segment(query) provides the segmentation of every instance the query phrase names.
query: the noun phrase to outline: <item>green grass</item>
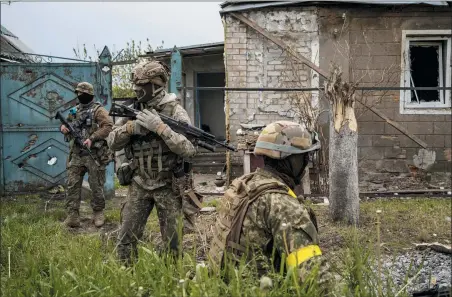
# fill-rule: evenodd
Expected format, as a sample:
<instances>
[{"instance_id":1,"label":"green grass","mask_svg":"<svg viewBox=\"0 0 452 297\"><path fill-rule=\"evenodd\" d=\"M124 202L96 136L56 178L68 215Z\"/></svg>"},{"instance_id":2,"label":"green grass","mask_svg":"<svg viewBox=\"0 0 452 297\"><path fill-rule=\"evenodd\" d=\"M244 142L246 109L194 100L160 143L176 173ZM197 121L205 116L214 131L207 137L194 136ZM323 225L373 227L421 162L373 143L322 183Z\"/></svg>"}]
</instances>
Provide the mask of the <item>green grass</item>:
<instances>
[{"instance_id":1,"label":"green grass","mask_svg":"<svg viewBox=\"0 0 452 297\"><path fill-rule=\"evenodd\" d=\"M195 246L185 248L185 255L175 263L170 260L155 253L152 242L140 242L139 262L132 268L125 269L116 260L115 239L107 236L102 232L71 232L61 225L65 215L61 203L54 203L50 207L44 208L45 201L35 197L21 197L15 200L2 201L1 216L1 296L185 296L318 296L318 284L312 275L303 285L295 281L291 273L285 276L276 271L267 275L273 280L273 287L261 291L259 282L252 265L242 265L235 269L227 269L227 282L223 281L226 275L208 274L207 270L200 270L195 279L191 278L196 274ZM393 201L362 204L362 218L367 229L353 231L348 227L322 227L323 231L343 233L342 246L337 252L337 257L331 259L333 270L341 276L334 286L338 296L375 296L376 280L374 270L371 265L374 260L374 240L362 241L363 232L371 230L372 214L376 208L382 209L384 214L396 214L408 212L407 217L417 221L427 220L434 224L428 216L432 214L443 215L443 209L448 205L450 211L450 202L428 200L431 202L417 202L396 207ZM119 221L119 208L111 208L114 203L109 203L109 208L106 212L107 223L117 225ZM384 228L397 231L397 218L387 217L382 224L382 235L385 236ZM147 232L152 233L159 231L155 210L148 221ZM420 227L428 233L441 225L438 220L436 227ZM321 209L318 209L320 224L325 223ZM415 216L424 212L423 219ZM10 277L8 271L9 262L11 270ZM391 288L392 284L382 284ZM10 250L10 263L7 257ZM420 210L411 210L414 206Z\"/></svg>"},{"instance_id":2,"label":"green grass","mask_svg":"<svg viewBox=\"0 0 452 297\"><path fill-rule=\"evenodd\" d=\"M384 243L384 252L398 252L404 249L413 247L413 243L432 242L450 243L451 239L451 223L445 217L450 217L451 203L451 199L417 199L404 200L396 199L391 200L383 199L367 202L360 203L360 224L357 235L367 241L376 242L375 223L376 223L377 209L382 211L380 216L381 226L381 242ZM323 206L314 206L313 208L320 219L320 239L325 247L332 250L340 248L345 240L349 240L350 227L339 224L333 224L328 218L328 208Z\"/></svg>"},{"instance_id":3,"label":"green grass","mask_svg":"<svg viewBox=\"0 0 452 297\"><path fill-rule=\"evenodd\" d=\"M214 207L216 208L219 204L219 203L218 199L214 199L207 202L204 202L202 203L203 207Z\"/></svg>"},{"instance_id":4,"label":"green grass","mask_svg":"<svg viewBox=\"0 0 452 297\"><path fill-rule=\"evenodd\" d=\"M114 188L117 189L127 188L127 186L124 186L120 185L119 181L116 175L114 177Z\"/></svg>"}]
</instances>

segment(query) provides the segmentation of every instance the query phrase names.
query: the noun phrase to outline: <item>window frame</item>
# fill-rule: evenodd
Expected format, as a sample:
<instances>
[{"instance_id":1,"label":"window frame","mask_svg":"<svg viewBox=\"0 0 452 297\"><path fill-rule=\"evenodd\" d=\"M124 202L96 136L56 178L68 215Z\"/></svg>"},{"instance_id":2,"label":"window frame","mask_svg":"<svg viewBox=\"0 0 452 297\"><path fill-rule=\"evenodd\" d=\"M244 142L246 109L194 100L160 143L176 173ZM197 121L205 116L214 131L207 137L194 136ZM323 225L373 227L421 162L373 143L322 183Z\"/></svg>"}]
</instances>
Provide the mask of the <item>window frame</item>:
<instances>
[{"instance_id":1,"label":"window frame","mask_svg":"<svg viewBox=\"0 0 452 297\"><path fill-rule=\"evenodd\" d=\"M430 42L434 45L439 45L439 63L440 87L451 87L451 59L452 37L451 39L452 30L402 30L402 43L401 76L400 87L410 87L411 83L410 78L411 74L410 67L410 55L409 57L410 44L421 41L426 42ZM440 91L440 102L426 102L416 103L411 101L411 90L400 90L400 114L451 114L451 90L444 90ZM444 48L443 44L445 41L445 61L444 59Z\"/></svg>"}]
</instances>

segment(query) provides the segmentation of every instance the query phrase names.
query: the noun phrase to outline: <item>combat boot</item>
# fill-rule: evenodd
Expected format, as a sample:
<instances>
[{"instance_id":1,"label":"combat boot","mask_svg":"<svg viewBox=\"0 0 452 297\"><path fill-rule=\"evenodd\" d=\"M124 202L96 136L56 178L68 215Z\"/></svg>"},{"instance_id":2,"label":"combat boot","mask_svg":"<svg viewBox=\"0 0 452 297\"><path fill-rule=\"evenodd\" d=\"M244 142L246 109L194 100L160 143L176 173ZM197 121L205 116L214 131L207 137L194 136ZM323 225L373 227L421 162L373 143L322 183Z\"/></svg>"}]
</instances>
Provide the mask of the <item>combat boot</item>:
<instances>
[{"instance_id":1,"label":"combat boot","mask_svg":"<svg viewBox=\"0 0 452 297\"><path fill-rule=\"evenodd\" d=\"M64 223L67 227L74 228L80 227L80 219L79 214L75 213L69 213Z\"/></svg>"},{"instance_id":2,"label":"combat boot","mask_svg":"<svg viewBox=\"0 0 452 297\"><path fill-rule=\"evenodd\" d=\"M103 211L94 211L93 220L96 227L102 227L104 225L105 221L105 217Z\"/></svg>"}]
</instances>

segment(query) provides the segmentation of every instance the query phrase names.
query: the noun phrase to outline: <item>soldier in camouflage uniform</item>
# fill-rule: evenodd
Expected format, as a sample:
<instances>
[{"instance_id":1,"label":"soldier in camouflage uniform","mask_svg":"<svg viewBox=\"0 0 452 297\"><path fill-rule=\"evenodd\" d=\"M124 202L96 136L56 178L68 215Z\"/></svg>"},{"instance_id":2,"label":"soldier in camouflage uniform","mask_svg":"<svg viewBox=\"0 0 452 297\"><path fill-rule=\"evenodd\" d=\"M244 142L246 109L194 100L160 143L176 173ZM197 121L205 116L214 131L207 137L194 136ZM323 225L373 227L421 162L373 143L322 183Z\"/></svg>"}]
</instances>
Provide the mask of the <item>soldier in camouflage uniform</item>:
<instances>
[{"instance_id":1,"label":"soldier in camouflage uniform","mask_svg":"<svg viewBox=\"0 0 452 297\"><path fill-rule=\"evenodd\" d=\"M69 227L80 227L80 222L79 212L81 197L81 189L83 180L85 173L88 173L88 180L92 193L91 206L93 210L93 220L96 227L100 227L104 225L105 218L103 212L105 205L105 199L103 190L105 182L105 169L111 158L105 139L112 130L113 122L109 116L107 110L99 103L94 101L94 90L92 84L85 82L80 82L75 89L79 103L70 113L68 117L68 122L72 122L76 130L80 131L84 140L83 144L91 150L98 164L96 164L86 150L78 145L71 136L67 127L61 125L60 130L65 136L66 141L70 141L70 151L68 159L67 203L66 206L68 214L65 224Z\"/></svg>"},{"instance_id":2,"label":"soldier in camouflage uniform","mask_svg":"<svg viewBox=\"0 0 452 297\"><path fill-rule=\"evenodd\" d=\"M315 133L308 132L303 126L296 123L287 121L279 121L270 124L262 131L257 140L255 147L254 154L263 156L265 167L234 180L225 193L224 198L219 208L219 213L209 254L209 258L214 269L225 267L225 263L230 261L235 262L239 261L242 256L255 261L259 274L264 274L271 270L268 266L271 262L273 250L275 251L274 268L279 271L281 264L281 254L287 254L286 265L290 267L305 268L316 261L322 253L318 245L318 236L315 216L311 210L298 200L292 189L300 183L309 161L309 154L320 148L320 144Z\"/></svg>"},{"instance_id":3,"label":"soldier in camouflage uniform","mask_svg":"<svg viewBox=\"0 0 452 297\"><path fill-rule=\"evenodd\" d=\"M155 204L163 240L172 253L178 254L179 245L177 230L178 218L182 216L181 182L175 184L178 179L183 179L188 170L184 170L184 160L188 160L196 154L196 150L192 143L183 135L175 132L161 120L157 113L161 113L183 122L190 124L190 120L187 113L178 102L176 95L165 91L168 79L168 70L164 64L156 61L147 61L137 65L132 72L132 80L137 97L134 108L141 110L136 120L121 119L108 137L108 145L114 151L122 151L122 160L117 169L117 174L120 184L129 185L127 198L121 209L121 226L118 238L118 256L126 264L130 265L137 255L137 243L142 237L147 220Z\"/></svg>"}]
</instances>

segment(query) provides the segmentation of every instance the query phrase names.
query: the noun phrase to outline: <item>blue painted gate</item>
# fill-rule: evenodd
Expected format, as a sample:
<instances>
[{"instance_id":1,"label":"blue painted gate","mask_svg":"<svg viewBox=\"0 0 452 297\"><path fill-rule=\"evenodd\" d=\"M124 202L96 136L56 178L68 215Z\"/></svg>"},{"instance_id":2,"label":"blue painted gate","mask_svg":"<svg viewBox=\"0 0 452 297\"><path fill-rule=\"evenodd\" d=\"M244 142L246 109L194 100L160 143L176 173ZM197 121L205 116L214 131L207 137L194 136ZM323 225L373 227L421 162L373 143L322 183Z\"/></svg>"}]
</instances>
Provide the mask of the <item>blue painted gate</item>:
<instances>
[{"instance_id":1,"label":"blue painted gate","mask_svg":"<svg viewBox=\"0 0 452 297\"><path fill-rule=\"evenodd\" d=\"M100 101L109 111L112 98L111 55L106 46L100 55L98 63L30 63L26 64L12 63L0 63L1 70L0 75L0 121L1 125L0 150L0 191L8 193L28 193L48 189L60 184L64 185L66 180L66 164L68 152L68 146L59 130L60 122L54 119L56 112L60 111L66 116L71 108L77 103L74 88L78 82L87 81L94 85L96 100ZM105 194L109 197L114 195L114 167L112 163L107 166L106 175ZM49 161L55 157L56 163Z\"/></svg>"}]
</instances>

